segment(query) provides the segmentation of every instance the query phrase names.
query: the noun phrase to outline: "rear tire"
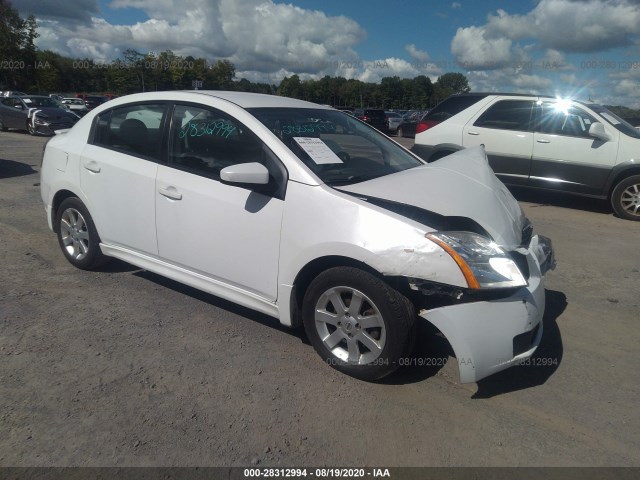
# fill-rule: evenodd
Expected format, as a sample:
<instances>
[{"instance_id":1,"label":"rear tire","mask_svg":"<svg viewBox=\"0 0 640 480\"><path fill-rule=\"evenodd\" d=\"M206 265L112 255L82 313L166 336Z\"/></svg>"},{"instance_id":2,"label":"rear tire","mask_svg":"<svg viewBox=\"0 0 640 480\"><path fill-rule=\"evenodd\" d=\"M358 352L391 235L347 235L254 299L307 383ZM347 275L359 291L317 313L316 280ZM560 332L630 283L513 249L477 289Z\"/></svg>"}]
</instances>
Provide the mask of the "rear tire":
<instances>
[{"instance_id":1,"label":"rear tire","mask_svg":"<svg viewBox=\"0 0 640 480\"><path fill-rule=\"evenodd\" d=\"M624 179L618 183L612 191L611 200L611 204L613 209L618 216L624 219L636 221L640 221L640 175L634 175Z\"/></svg>"},{"instance_id":2,"label":"rear tire","mask_svg":"<svg viewBox=\"0 0 640 480\"><path fill-rule=\"evenodd\" d=\"M4 125L2 118L0 118L0 131L5 132L9 129Z\"/></svg>"},{"instance_id":3,"label":"rear tire","mask_svg":"<svg viewBox=\"0 0 640 480\"><path fill-rule=\"evenodd\" d=\"M396 132L397 137L404 137L403 131L404 130L400 127L399 126Z\"/></svg>"},{"instance_id":4,"label":"rear tire","mask_svg":"<svg viewBox=\"0 0 640 480\"><path fill-rule=\"evenodd\" d=\"M60 247L68 261L77 268L85 270L92 270L106 263L110 259L103 255L99 247L100 239L92 219L84 204L76 197L71 197L64 200L59 207L56 214L57 235Z\"/></svg>"},{"instance_id":5,"label":"rear tire","mask_svg":"<svg viewBox=\"0 0 640 480\"><path fill-rule=\"evenodd\" d=\"M316 352L331 366L351 376L368 381L379 379L395 371L401 363L400 359L410 354L415 340L415 308L409 300L376 276L354 267L336 267L327 270L318 275L309 286L304 297L302 312L305 331Z\"/></svg>"},{"instance_id":6,"label":"rear tire","mask_svg":"<svg viewBox=\"0 0 640 480\"><path fill-rule=\"evenodd\" d=\"M35 136L37 133L32 123L28 121L27 124L27 130L30 135Z\"/></svg>"}]
</instances>

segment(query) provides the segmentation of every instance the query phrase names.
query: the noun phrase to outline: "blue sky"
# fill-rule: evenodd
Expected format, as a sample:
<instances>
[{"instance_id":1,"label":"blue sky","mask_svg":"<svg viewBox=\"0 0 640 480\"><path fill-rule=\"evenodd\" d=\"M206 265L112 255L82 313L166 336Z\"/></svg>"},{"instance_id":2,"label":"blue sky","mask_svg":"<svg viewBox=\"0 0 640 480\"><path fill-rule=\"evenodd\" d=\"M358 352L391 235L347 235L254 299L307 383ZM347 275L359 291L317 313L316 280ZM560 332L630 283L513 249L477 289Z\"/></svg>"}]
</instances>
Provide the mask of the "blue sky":
<instances>
[{"instance_id":1,"label":"blue sky","mask_svg":"<svg viewBox=\"0 0 640 480\"><path fill-rule=\"evenodd\" d=\"M23 0L13 1L22 14L34 13L38 20L40 37L37 45L71 56L109 62L129 47L144 52L170 49L179 54L204 57L211 61L227 58L236 65L238 77L277 83L285 76L297 74L304 78L319 78L325 75L337 75L375 82L386 76L413 77L422 73L434 79L450 70L463 73L469 78L473 90L526 92L565 95L607 103L640 107L640 2L633 0L494 0L480 2L469 0L368 0L294 0L287 2L275 0L192 0L188 3L165 0Z\"/></svg>"}]
</instances>

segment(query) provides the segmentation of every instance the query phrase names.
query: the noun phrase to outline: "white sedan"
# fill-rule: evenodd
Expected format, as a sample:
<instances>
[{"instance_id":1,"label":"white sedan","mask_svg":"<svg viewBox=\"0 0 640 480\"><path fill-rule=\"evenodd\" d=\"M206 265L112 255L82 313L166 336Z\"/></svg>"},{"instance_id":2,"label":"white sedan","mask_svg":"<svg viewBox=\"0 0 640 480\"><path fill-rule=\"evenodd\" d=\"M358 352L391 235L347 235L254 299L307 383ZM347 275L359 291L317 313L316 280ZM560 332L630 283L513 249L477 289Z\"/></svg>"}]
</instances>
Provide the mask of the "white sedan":
<instances>
[{"instance_id":1,"label":"white sedan","mask_svg":"<svg viewBox=\"0 0 640 480\"><path fill-rule=\"evenodd\" d=\"M48 222L67 260L80 269L94 269L112 256L267 314L292 327L302 325L315 349L328 364L355 377L372 380L391 373L410 356L419 317L435 326L447 338L457 358L462 382L474 382L532 356L541 339L545 296L542 275L555 264L549 239L532 235L532 229L515 199L494 175L481 147L466 150L429 165L368 125L329 107L281 97L245 93L201 91L197 92L154 92L118 98L94 109L69 130L51 139L46 146L41 173L41 192Z\"/></svg>"}]
</instances>

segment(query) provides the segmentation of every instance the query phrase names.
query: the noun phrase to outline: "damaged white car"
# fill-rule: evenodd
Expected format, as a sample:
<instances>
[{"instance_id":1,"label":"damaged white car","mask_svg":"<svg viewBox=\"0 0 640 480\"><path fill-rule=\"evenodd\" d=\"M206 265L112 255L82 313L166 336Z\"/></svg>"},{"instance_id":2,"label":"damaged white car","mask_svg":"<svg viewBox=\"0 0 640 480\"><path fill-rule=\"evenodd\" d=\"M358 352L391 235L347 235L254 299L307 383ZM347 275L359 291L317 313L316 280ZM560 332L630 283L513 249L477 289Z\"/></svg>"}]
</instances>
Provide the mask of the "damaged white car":
<instances>
[{"instance_id":1,"label":"damaged white car","mask_svg":"<svg viewBox=\"0 0 640 480\"><path fill-rule=\"evenodd\" d=\"M313 346L328 364L355 377L371 380L390 374L412 353L419 316L432 324L447 338L458 360L461 382L474 382L531 356L541 340L545 296L542 275L555 264L550 240L536 235L514 198L490 170L482 147L465 150L429 165L363 122L330 108L281 97L242 93L201 91L197 92L158 92L121 97L91 111L74 128L51 139L45 149L41 174L41 191L49 222L67 259L79 269L97 268L111 256L273 316L288 327L303 325Z\"/></svg>"}]
</instances>

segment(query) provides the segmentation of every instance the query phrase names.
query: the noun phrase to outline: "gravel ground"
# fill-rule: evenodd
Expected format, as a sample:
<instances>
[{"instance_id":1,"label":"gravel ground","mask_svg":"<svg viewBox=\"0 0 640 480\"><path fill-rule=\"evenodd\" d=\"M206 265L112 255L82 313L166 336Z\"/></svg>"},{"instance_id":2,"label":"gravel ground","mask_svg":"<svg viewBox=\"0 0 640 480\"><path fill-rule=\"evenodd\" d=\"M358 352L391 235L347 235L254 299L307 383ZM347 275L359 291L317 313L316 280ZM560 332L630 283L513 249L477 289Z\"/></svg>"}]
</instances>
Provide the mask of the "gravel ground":
<instances>
[{"instance_id":1,"label":"gravel ground","mask_svg":"<svg viewBox=\"0 0 640 480\"><path fill-rule=\"evenodd\" d=\"M640 224L615 218L604 202L522 191L515 191L537 232L553 238L559 267L548 275L545 334L536 359L552 359L550 366L532 365L513 368L475 384L459 385L454 358L441 367L407 367L381 383L365 383L343 375L323 364L301 332L282 328L275 320L121 262L114 262L100 272L75 270L62 256L54 234L48 230L38 187L40 155L46 139L10 132L0 134L0 434L0 466L425 466L640 466L639 359ZM447 345L423 328L416 357L448 355Z\"/></svg>"}]
</instances>

